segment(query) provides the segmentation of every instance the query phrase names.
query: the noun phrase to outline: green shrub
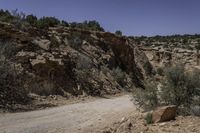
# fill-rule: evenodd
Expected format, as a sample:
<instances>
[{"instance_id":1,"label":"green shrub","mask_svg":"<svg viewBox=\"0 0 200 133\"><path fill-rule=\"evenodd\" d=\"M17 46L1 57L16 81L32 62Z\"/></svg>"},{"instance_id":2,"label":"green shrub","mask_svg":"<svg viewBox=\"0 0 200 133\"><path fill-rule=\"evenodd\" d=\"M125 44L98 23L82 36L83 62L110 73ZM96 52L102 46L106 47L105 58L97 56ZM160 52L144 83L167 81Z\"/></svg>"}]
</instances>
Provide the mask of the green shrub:
<instances>
[{"instance_id":1,"label":"green shrub","mask_svg":"<svg viewBox=\"0 0 200 133\"><path fill-rule=\"evenodd\" d=\"M147 115L145 117L146 124L152 124L153 123L152 114L153 113L147 113Z\"/></svg>"},{"instance_id":2,"label":"green shrub","mask_svg":"<svg viewBox=\"0 0 200 133\"><path fill-rule=\"evenodd\" d=\"M122 36L122 32L119 30L118 30L114 33L118 36Z\"/></svg>"},{"instance_id":3,"label":"green shrub","mask_svg":"<svg viewBox=\"0 0 200 133\"><path fill-rule=\"evenodd\" d=\"M16 70L9 64L7 63L0 62L0 108L8 108L13 106L11 105L18 104L24 104L28 102L29 100L26 89L24 87L24 80L22 79L23 75L21 74L17 74Z\"/></svg>"},{"instance_id":4,"label":"green shrub","mask_svg":"<svg viewBox=\"0 0 200 133\"><path fill-rule=\"evenodd\" d=\"M4 58L4 61L11 58L16 54L18 50L16 46L16 44L10 42L6 42L0 41L0 60Z\"/></svg>"},{"instance_id":5,"label":"green shrub","mask_svg":"<svg viewBox=\"0 0 200 133\"><path fill-rule=\"evenodd\" d=\"M163 67L159 67L158 69L157 67L157 71L158 75L163 76L164 76L164 68Z\"/></svg>"},{"instance_id":6,"label":"green shrub","mask_svg":"<svg viewBox=\"0 0 200 133\"><path fill-rule=\"evenodd\" d=\"M155 73L153 69L151 64L148 62L146 62L143 66L144 69L146 74L149 75L153 75Z\"/></svg>"},{"instance_id":7,"label":"green shrub","mask_svg":"<svg viewBox=\"0 0 200 133\"><path fill-rule=\"evenodd\" d=\"M11 22L14 18L8 10L5 11L1 9L0 12L0 21L7 22Z\"/></svg>"},{"instance_id":8,"label":"green shrub","mask_svg":"<svg viewBox=\"0 0 200 133\"><path fill-rule=\"evenodd\" d=\"M99 22L98 22L94 20L90 21L85 21L82 23L72 22L70 25L70 27L75 28L84 29L84 30L99 31L104 31L104 29L100 26Z\"/></svg>"},{"instance_id":9,"label":"green shrub","mask_svg":"<svg viewBox=\"0 0 200 133\"><path fill-rule=\"evenodd\" d=\"M73 35L72 33L70 37L68 37L68 38L70 46L75 49L78 50L81 48L83 40L82 35L79 33L73 33Z\"/></svg>"},{"instance_id":10,"label":"green shrub","mask_svg":"<svg viewBox=\"0 0 200 133\"><path fill-rule=\"evenodd\" d=\"M153 81L149 80L144 83L145 90L144 88L144 90L142 89L138 89L133 92L133 99L135 103L136 104L140 106L138 107L141 107L147 111L148 110L150 110L157 106L158 106L159 102L158 93L157 85L155 81Z\"/></svg>"},{"instance_id":11,"label":"green shrub","mask_svg":"<svg viewBox=\"0 0 200 133\"><path fill-rule=\"evenodd\" d=\"M17 50L14 44L7 42L0 42L0 107L5 108L13 107L11 106L14 104L24 104L28 102L29 101L28 94L28 93L25 88L24 85L25 82L23 78L25 78L26 75L23 73L22 72L20 73L16 70L14 65L11 62L10 64L10 60L16 52Z\"/></svg>"},{"instance_id":12,"label":"green shrub","mask_svg":"<svg viewBox=\"0 0 200 133\"><path fill-rule=\"evenodd\" d=\"M40 18L37 22L38 29L39 28L44 28L53 27L60 24L60 22L57 18L53 17L44 17Z\"/></svg>"},{"instance_id":13,"label":"green shrub","mask_svg":"<svg viewBox=\"0 0 200 133\"><path fill-rule=\"evenodd\" d=\"M69 27L69 23L63 20L62 19L61 24L64 25L62 26Z\"/></svg>"},{"instance_id":14,"label":"green shrub","mask_svg":"<svg viewBox=\"0 0 200 133\"><path fill-rule=\"evenodd\" d=\"M145 109L152 109L157 106L162 105L177 105L179 112L177 113L182 114L190 114L193 106L199 106L200 98L200 72L199 70L195 70L191 72L186 72L183 65L178 65L176 66L170 67L165 69L164 76L165 80L163 81L159 87L154 79L152 82L149 81L145 83L145 90L137 90L134 94L134 98L137 104L144 108Z\"/></svg>"},{"instance_id":15,"label":"green shrub","mask_svg":"<svg viewBox=\"0 0 200 133\"><path fill-rule=\"evenodd\" d=\"M125 85L126 73L124 72L123 71L121 68L118 67L112 70L112 75L121 86L124 87Z\"/></svg>"},{"instance_id":16,"label":"green shrub","mask_svg":"<svg viewBox=\"0 0 200 133\"><path fill-rule=\"evenodd\" d=\"M165 73L166 77L166 81L163 85L161 96L165 102L165 103L170 104L174 104L178 106L182 105L186 107L188 107L194 102L193 98L196 96L200 96L200 72L196 70L192 72L185 72L185 70L183 66L177 65L179 66L172 67L167 69Z\"/></svg>"},{"instance_id":17,"label":"green shrub","mask_svg":"<svg viewBox=\"0 0 200 133\"><path fill-rule=\"evenodd\" d=\"M90 95L98 95L100 94L99 89L96 88L92 82L91 84L91 80L96 78L95 77L95 76L91 69L92 67L92 60L88 57L82 54L79 54L77 57L77 61L75 62L77 62L75 70L76 81L79 86L80 84L81 90L84 90L84 92Z\"/></svg>"},{"instance_id":18,"label":"green shrub","mask_svg":"<svg viewBox=\"0 0 200 133\"><path fill-rule=\"evenodd\" d=\"M36 26L37 22L37 17L33 15L29 15L27 16L26 17L26 21L31 24L31 25Z\"/></svg>"},{"instance_id":19,"label":"green shrub","mask_svg":"<svg viewBox=\"0 0 200 133\"><path fill-rule=\"evenodd\" d=\"M98 22L94 20L90 21L87 21L89 22L85 21L85 26L83 22L83 24L86 28L87 29L94 31L104 31L104 29L100 26L99 22Z\"/></svg>"},{"instance_id":20,"label":"green shrub","mask_svg":"<svg viewBox=\"0 0 200 133\"><path fill-rule=\"evenodd\" d=\"M86 30L97 31L104 31L104 30L98 22L94 20L90 21L85 21L82 23L73 22L69 24L69 23L63 20L61 21L58 19L54 17L43 17L39 19L37 19L37 17L33 15L27 15L26 17L26 14L22 12L18 12L18 10L15 10L10 13L8 10L5 11L1 9L0 12L0 21L11 23L15 25L16 27L21 29L21 27L26 30L28 30L29 26L35 26L41 29L46 29L49 27L53 27L57 25L61 25L67 27L77 28Z\"/></svg>"}]
</instances>

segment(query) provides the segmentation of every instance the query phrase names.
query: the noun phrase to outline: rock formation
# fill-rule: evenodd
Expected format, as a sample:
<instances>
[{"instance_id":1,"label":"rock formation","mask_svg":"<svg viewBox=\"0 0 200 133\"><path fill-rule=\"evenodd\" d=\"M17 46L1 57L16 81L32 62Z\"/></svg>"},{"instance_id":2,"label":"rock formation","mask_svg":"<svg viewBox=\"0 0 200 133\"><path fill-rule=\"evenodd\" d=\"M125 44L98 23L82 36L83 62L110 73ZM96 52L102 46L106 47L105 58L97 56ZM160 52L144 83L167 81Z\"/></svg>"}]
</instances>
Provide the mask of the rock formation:
<instances>
[{"instance_id":1,"label":"rock formation","mask_svg":"<svg viewBox=\"0 0 200 133\"><path fill-rule=\"evenodd\" d=\"M26 85L31 91L36 92L36 88L41 88L37 86L51 83L56 89L54 93L64 95L68 93L75 95L86 93L90 95L111 94L116 93L123 89L127 88L129 89L134 85L139 87L143 87L143 81L147 76L152 74L153 68L145 54L137 48L135 41L125 37L119 37L111 33L105 32L95 32L77 29L74 29L60 26L51 28L44 30L33 28L28 29L28 31L20 31L13 25L5 23L0 23L0 39L2 43L8 42L15 46L14 56L7 59L10 63L15 65L19 72L25 72L29 77L26 81ZM120 84L113 72L116 68L120 68L124 75L123 79L124 85Z\"/></svg>"}]
</instances>

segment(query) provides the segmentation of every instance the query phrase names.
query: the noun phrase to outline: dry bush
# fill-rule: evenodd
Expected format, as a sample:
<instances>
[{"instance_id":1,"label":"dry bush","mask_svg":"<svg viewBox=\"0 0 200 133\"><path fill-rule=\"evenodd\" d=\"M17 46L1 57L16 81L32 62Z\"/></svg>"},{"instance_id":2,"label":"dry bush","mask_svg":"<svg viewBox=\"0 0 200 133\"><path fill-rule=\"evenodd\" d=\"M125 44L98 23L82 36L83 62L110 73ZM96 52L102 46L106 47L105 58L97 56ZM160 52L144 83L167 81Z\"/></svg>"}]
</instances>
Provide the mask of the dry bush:
<instances>
[{"instance_id":1,"label":"dry bush","mask_svg":"<svg viewBox=\"0 0 200 133\"><path fill-rule=\"evenodd\" d=\"M70 46L76 50L80 50L82 45L83 39L82 35L79 33L75 33L71 34L71 36L67 38L69 41Z\"/></svg>"},{"instance_id":2,"label":"dry bush","mask_svg":"<svg viewBox=\"0 0 200 133\"><path fill-rule=\"evenodd\" d=\"M100 93L101 88L100 81L96 81L98 78L95 72L92 71L92 60L88 57L82 54L79 54L77 58L76 68L75 69L76 81L79 86L80 84L81 90L82 90L88 94L91 95L102 95ZM91 82L93 81L97 83L97 85L96 87L94 83Z\"/></svg>"},{"instance_id":3,"label":"dry bush","mask_svg":"<svg viewBox=\"0 0 200 133\"><path fill-rule=\"evenodd\" d=\"M134 92L133 93L133 100L135 103L137 105L145 110L145 111L150 110L153 108L154 108L159 105L158 91L156 82L152 81L153 80L149 80L144 83L144 85L145 89L142 89L136 88Z\"/></svg>"},{"instance_id":4,"label":"dry bush","mask_svg":"<svg viewBox=\"0 0 200 133\"><path fill-rule=\"evenodd\" d=\"M0 107L4 108L8 108L15 104L24 104L28 103L29 100L27 91L26 90L24 87L24 83L22 79L23 74L17 74L17 73L14 68L10 66L11 65L7 63L5 64L1 62L0 65Z\"/></svg>"},{"instance_id":5,"label":"dry bush","mask_svg":"<svg viewBox=\"0 0 200 133\"><path fill-rule=\"evenodd\" d=\"M178 113L180 114L187 115L192 113L193 111L193 114L200 114L197 112L200 112L196 107L200 105L199 103L200 101L200 72L199 70L195 70L192 72L186 72L183 65L178 65L176 66L170 67L165 69L164 76L165 78L161 84L163 84L159 87L155 80L146 82L145 85L145 89L143 90L136 90L136 91L133 96L135 101L138 105L142 107L146 110L148 109L148 110L152 109L157 106L162 105L177 105L178 109L179 109Z\"/></svg>"},{"instance_id":6,"label":"dry bush","mask_svg":"<svg viewBox=\"0 0 200 133\"><path fill-rule=\"evenodd\" d=\"M198 105L192 105L190 108L190 112L191 114L196 116L200 116L200 106Z\"/></svg>"},{"instance_id":7,"label":"dry bush","mask_svg":"<svg viewBox=\"0 0 200 133\"><path fill-rule=\"evenodd\" d=\"M2 42L1 40L0 45L0 86L0 107L3 108L12 108L12 105L17 104L24 104L28 102L29 100L27 92L24 86L24 81L23 79L25 75L24 73L20 73L16 70L14 65L9 61L16 51L16 48L14 44L7 42Z\"/></svg>"},{"instance_id":8,"label":"dry bush","mask_svg":"<svg viewBox=\"0 0 200 133\"><path fill-rule=\"evenodd\" d=\"M164 76L164 68L163 67L159 67L158 69L157 67L157 71L158 75L163 76Z\"/></svg>"},{"instance_id":9,"label":"dry bush","mask_svg":"<svg viewBox=\"0 0 200 133\"><path fill-rule=\"evenodd\" d=\"M123 70L118 67L112 70L112 75L116 80L119 84L120 85L123 87L124 87L126 83L125 78L126 80L126 74Z\"/></svg>"},{"instance_id":10,"label":"dry bush","mask_svg":"<svg viewBox=\"0 0 200 133\"><path fill-rule=\"evenodd\" d=\"M59 87L56 86L53 82L47 81L37 81L39 82L34 82L29 85L29 91L36 94L44 96L55 95L64 95L64 94L63 90Z\"/></svg>"},{"instance_id":11,"label":"dry bush","mask_svg":"<svg viewBox=\"0 0 200 133\"><path fill-rule=\"evenodd\" d=\"M185 72L184 66L180 66L180 65L174 67L168 68L167 69L165 73L166 77L166 81L163 85L161 96L165 102L165 103L169 104L173 104L179 106L183 106L188 107L195 102L193 97L200 96L200 71L196 70L195 70L192 72Z\"/></svg>"}]
</instances>

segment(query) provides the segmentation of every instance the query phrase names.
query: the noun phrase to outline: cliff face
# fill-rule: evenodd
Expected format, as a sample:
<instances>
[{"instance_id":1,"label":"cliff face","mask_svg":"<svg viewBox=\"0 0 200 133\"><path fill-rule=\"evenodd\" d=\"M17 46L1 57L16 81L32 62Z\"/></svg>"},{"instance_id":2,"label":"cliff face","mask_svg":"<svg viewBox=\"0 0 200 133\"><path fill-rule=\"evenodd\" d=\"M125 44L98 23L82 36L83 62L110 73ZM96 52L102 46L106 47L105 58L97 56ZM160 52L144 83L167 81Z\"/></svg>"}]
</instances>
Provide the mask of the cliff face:
<instances>
[{"instance_id":1,"label":"cliff face","mask_svg":"<svg viewBox=\"0 0 200 133\"><path fill-rule=\"evenodd\" d=\"M29 76L24 81L25 86L32 92L36 93L47 94L46 88L47 89L51 90L51 93L56 94L66 95L70 94L75 95L85 94L94 95L111 94L116 93L124 89L130 89L134 86L143 87L142 82L148 75L152 74L152 67L148 59L144 53L138 49L135 42L125 37L119 37L113 34L105 32L94 32L68 28L64 27L59 27L49 28L48 30L44 31L32 28L27 31L22 31L18 30L12 25L4 23L0 23L0 38L1 42L6 47L11 45L15 47L11 57L1 55L4 60L15 66L15 69L20 73L24 73Z\"/></svg>"},{"instance_id":2,"label":"cliff face","mask_svg":"<svg viewBox=\"0 0 200 133\"><path fill-rule=\"evenodd\" d=\"M184 64L186 70L199 69L199 56L198 49L197 49L200 43L199 39L200 35L196 34L197 35L179 35L165 36L145 37L136 37L130 38L138 42L138 46L141 51L145 52L145 53L149 59L149 61L153 64L155 68L158 67L163 67L170 66L176 64Z\"/></svg>"},{"instance_id":3,"label":"cliff face","mask_svg":"<svg viewBox=\"0 0 200 133\"><path fill-rule=\"evenodd\" d=\"M172 65L179 64L183 64L187 70L199 69L199 64L198 66L199 58L197 52L197 50L192 50L184 48L185 49L177 47L175 48L170 48L166 49L162 48L156 48L152 46L147 47L149 48L145 47L140 47L140 51L141 49L146 54L148 58L151 63L155 68L171 66Z\"/></svg>"}]
</instances>

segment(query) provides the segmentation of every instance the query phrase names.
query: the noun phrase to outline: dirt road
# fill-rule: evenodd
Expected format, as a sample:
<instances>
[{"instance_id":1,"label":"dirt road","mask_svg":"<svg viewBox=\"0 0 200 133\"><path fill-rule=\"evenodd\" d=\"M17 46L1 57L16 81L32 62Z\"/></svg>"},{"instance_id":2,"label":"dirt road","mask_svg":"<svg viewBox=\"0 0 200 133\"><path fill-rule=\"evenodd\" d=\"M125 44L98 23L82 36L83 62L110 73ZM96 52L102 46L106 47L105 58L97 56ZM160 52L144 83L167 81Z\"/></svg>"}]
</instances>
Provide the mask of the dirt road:
<instances>
[{"instance_id":1,"label":"dirt road","mask_svg":"<svg viewBox=\"0 0 200 133\"><path fill-rule=\"evenodd\" d=\"M0 132L3 133L83 133L94 132L102 128L107 126L112 123L125 117L135 110L134 104L130 101L130 96L125 95L116 98L110 99L98 99L94 101L85 103L80 103L68 105L60 107L52 108L44 110L35 111L22 113L6 114L0 114Z\"/></svg>"}]
</instances>

